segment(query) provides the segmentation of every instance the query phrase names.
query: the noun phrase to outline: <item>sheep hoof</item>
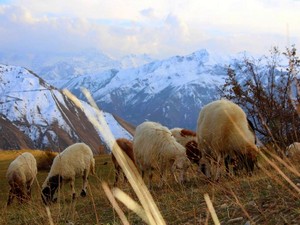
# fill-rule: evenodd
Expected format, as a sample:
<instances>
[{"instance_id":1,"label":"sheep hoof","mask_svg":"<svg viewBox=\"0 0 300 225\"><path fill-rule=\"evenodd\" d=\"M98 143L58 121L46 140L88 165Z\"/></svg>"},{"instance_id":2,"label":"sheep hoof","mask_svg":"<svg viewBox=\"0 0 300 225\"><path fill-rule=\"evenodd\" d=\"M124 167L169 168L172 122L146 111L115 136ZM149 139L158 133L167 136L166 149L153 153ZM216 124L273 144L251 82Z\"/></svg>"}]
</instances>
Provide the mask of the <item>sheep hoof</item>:
<instances>
[{"instance_id":1,"label":"sheep hoof","mask_svg":"<svg viewBox=\"0 0 300 225\"><path fill-rule=\"evenodd\" d=\"M80 195L82 196L80 197L86 197L87 193L86 195L86 191L82 190Z\"/></svg>"}]
</instances>

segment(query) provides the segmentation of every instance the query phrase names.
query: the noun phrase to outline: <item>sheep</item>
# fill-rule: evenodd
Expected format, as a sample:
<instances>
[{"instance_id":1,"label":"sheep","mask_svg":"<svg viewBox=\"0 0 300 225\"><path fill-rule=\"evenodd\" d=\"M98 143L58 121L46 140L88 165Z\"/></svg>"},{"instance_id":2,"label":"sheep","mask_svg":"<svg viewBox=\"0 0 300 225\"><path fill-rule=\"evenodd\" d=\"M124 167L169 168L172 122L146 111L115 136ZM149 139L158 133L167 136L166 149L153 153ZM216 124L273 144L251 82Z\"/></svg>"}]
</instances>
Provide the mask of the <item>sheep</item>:
<instances>
[{"instance_id":1,"label":"sheep","mask_svg":"<svg viewBox=\"0 0 300 225\"><path fill-rule=\"evenodd\" d=\"M196 163L199 167L199 163L202 156L201 152L198 148L197 144L197 140L196 133L193 131L187 129L179 128L174 128L170 130L172 134L175 138L177 142L184 146L186 149L186 153L188 158L192 163Z\"/></svg>"},{"instance_id":2,"label":"sheep","mask_svg":"<svg viewBox=\"0 0 300 225\"><path fill-rule=\"evenodd\" d=\"M136 162L142 172L142 177L144 177L145 172L148 172L149 180L148 188L152 187L151 183L152 177L152 169L156 169L160 172L161 180L159 186L166 182L166 172L169 168L175 177L175 170L177 170L180 172L179 179L179 183L182 183L185 179L185 174L190 164L186 154L185 148L180 144L176 141L171 132L168 128L158 123L154 122L144 122L136 127L135 134L133 140L133 149Z\"/></svg>"},{"instance_id":3,"label":"sheep","mask_svg":"<svg viewBox=\"0 0 300 225\"><path fill-rule=\"evenodd\" d=\"M89 173L95 174L95 161L93 157L93 153L89 146L84 143L75 143L64 150L55 157L49 173L42 186L42 198L45 204L49 204L51 201L54 202L57 200L53 197L59 187L64 183L70 182L70 184L72 191L72 197L73 201L76 197L76 194L74 186L75 178L76 176L80 176L83 178L83 182L81 194L82 198L86 196L86 190L88 181L88 177Z\"/></svg>"},{"instance_id":4,"label":"sheep","mask_svg":"<svg viewBox=\"0 0 300 225\"><path fill-rule=\"evenodd\" d=\"M290 144L286 149L285 153L286 157L292 157L296 154L299 154L300 152L300 142L295 142L291 144Z\"/></svg>"},{"instance_id":5,"label":"sheep","mask_svg":"<svg viewBox=\"0 0 300 225\"><path fill-rule=\"evenodd\" d=\"M254 169L254 165L257 158L258 150L255 144L255 136L249 125L245 112L236 104L228 100L222 99L210 103L202 108L199 114L197 125L197 139L199 148L204 150L204 157L202 157L200 164L200 169L207 177L211 177L210 171L213 160L217 160L217 167L215 175L215 180L219 179L221 163L225 160L226 156L236 160L240 168L245 167L248 173L251 173Z\"/></svg>"},{"instance_id":6,"label":"sheep","mask_svg":"<svg viewBox=\"0 0 300 225\"><path fill-rule=\"evenodd\" d=\"M37 163L35 158L31 153L27 152L25 152L17 157L16 159L11 162L8 168L6 175L6 177L10 186L9 196L8 198L7 205L11 204L15 196L16 196L20 204L21 202L22 204L23 200L30 200L31 196L31 188L33 183L36 178L37 172Z\"/></svg>"},{"instance_id":7,"label":"sheep","mask_svg":"<svg viewBox=\"0 0 300 225\"><path fill-rule=\"evenodd\" d=\"M116 139L116 142L123 151L132 161L135 165L135 160L133 150L133 145L132 141L129 140L124 138L120 138ZM112 158L112 161L114 165L115 171L115 179L114 186L116 186L118 182L118 179L122 172L122 170L114 155L115 154L111 154ZM123 173L124 179L126 179L125 175Z\"/></svg>"}]
</instances>

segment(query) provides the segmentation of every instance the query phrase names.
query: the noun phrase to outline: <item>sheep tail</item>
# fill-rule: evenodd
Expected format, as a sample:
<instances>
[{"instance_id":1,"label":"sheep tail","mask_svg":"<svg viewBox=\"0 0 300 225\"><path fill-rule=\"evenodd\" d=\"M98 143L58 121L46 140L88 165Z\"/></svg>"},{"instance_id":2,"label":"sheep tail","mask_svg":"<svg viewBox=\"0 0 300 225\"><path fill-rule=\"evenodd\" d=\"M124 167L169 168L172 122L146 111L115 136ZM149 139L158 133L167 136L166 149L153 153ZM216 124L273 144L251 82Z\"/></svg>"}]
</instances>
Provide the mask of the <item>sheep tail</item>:
<instances>
[{"instance_id":1,"label":"sheep tail","mask_svg":"<svg viewBox=\"0 0 300 225\"><path fill-rule=\"evenodd\" d=\"M96 159L92 158L90 168L91 174L95 175L96 174L95 171L95 160Z\"/></svg>"}]
</instances>

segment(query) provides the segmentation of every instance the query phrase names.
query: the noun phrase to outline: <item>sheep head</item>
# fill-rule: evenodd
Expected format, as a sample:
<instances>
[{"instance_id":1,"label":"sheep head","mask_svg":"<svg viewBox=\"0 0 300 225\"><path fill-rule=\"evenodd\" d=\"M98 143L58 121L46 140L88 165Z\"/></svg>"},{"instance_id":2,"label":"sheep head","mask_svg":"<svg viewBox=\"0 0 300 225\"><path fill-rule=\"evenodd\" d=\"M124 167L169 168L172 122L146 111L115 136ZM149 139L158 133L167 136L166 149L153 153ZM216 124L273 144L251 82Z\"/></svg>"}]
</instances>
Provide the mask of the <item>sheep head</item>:
<instances>
[{"instance_id":1,"label":"sheep head","mask_svg":"<svg viewBox=\"0 0 300 225\"><path fill-rule=\"evenodd\" d=\"M248 174L250 174L254 171L254 167L257 162L258 149L255 147L251 147L253 148L248 148L246 152L244 154L238 153L240 154L236 154L239 162L236 162L239 164L236 166L236 170L239 170L243 168L243 166L246 170Z\"/></svg>"},{"instance_id":2,"label":"sheep head","mask_svg":"<svg viewBox=\"0 0 300 225\"><path fill-rule=\"evenodd\" d=\"M52 202L54 202L57 200L54 197L54 195L58 187L61 185L62 181L62 177L60 175L56 175L51 177L50 177L48 181L47 186L43 188L42 192L42 196L43 202L47 205Z\"/></svg>"},{"instance_id":3,"label":"sheep head","mask_svg":"<svg viewBox=\"0 0 300 225\"><path fill-rule=\"evenodd\" d=\"M202 156L202 154L200 150L198 149L197 142L195 141L191 141L186 144L186 152L187 156L191 162L196 163L198 166L199 164L199 162Z\"/></svg>"},{"instance_id":4,"label":"sheep head","mask_svg":"<svg viewBox=\"0 0 300 225\"><path fill-rule=\"evenodd\" d=\"M179 173L179 177L178 181L179 183L183 183L186 179L185 175L187 170L191 164L191 163L185 155L184 157L180 157L175 160L173 164L171 170L175 177L175 172L178 171Z\"/></svg>"}]
</instances>

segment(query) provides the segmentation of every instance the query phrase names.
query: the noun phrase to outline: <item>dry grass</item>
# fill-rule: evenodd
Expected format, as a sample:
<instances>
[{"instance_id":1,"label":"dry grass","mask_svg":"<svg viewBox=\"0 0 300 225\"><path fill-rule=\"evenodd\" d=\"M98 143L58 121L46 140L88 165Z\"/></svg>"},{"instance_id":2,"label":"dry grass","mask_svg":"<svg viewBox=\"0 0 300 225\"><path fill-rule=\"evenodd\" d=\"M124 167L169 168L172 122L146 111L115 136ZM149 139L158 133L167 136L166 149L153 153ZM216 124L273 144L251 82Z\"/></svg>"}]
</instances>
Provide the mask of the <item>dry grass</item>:
<instances>
[{"instance_id":1,"label":"dry grass","mask_svg":"<svg viewBox=\"0 0 300 225\"><path fill-rule=\"evenodd\" d=\"M247 221L257 224L299 224L300 218L300 204L299 193L275 170L268 164L261 161L264 166L251 177L244 176L232 178L223 177L219 183L210 183L202 176L196 173L195 166L189 172L189 180L183 187L177 184L173 177L169 177L169 184L162 188L155 187L151 193L167 224L213 224L203 194L208 193L221 224L243 224ZM89 178L89 186L88 197L84 198L78 197L75 202L71 202L71 195L69 185L65 185L60 194L59 202L50 206L51 218L54 224L122 224L107 198L102 187L103 180L111 186L115 177L112 163L109 155L96 156L96 175ZM5 179L5 173L9 164L17 154L13 152L0 152L0 224L50 224L46 209L40 198L40 186L47 175L47 171L38 171L38 182L34 184L33 197L32 201L26 204L20 205L15 201L10 208L6 208L8 185ZM145 224L142 219L119 202L121 208L130 224ZM275 163L296 185L300 183L300 178L279 163ZM118 187L138 202L136 195L129 184L121 183ZM81 179L77 179L76 184L76 189L79 194L81 186ZM293 164L299 170L300 166ZM102 165L107 161L108 165ZM159 178L155 175L154 180Z\"/></svg>"}]
</instances>

